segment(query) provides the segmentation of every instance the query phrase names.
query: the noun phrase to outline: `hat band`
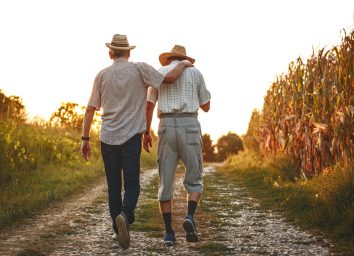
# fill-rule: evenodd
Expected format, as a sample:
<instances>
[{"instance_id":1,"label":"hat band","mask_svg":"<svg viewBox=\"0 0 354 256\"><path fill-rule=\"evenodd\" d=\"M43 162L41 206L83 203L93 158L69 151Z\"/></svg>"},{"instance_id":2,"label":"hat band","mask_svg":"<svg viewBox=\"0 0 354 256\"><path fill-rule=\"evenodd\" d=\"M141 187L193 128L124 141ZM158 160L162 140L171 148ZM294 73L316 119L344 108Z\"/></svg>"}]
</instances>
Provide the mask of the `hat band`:
<instances>
[{"instance_id":1,"label":"hat band","mask_svg":"<svg viewBox=\"0 0 354 256\"><path fill-rule=\"evenodd\" d=\"M112 47L113 46L122 47L127 47L130 45L128 43L122 44L117 43L113 42L111 42Z\"/></svg>"}]
</instances>

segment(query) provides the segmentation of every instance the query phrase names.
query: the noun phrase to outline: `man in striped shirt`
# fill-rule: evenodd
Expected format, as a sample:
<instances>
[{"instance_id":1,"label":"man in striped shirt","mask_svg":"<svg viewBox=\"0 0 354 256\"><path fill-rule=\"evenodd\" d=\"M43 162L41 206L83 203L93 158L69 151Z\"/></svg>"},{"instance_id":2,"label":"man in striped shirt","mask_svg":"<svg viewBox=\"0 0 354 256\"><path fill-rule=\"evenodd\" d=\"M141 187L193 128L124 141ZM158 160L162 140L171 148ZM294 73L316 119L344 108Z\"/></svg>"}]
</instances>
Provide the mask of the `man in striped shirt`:
<instances>
[{"instance_id":1,"label":"man in striped shirt","mask_svg":"<svg viewBox=\"0 0 354 256\"><path fill-rule=\"evenodd\" d=\"M140 192L140 169L141 137L146 128L146 99L148 85L158 89L162 83L173 83L186 67L193 66L187 60L163 75L146 63L134 63L129 61L130 51L136 46L130 46L125 35L113 35L112 43L105 43L109 50L109 56L115 62L98 73L95 79L92 91L84 117L81 153L84 158L88 160L91 148L89 138L91 123L96 110L103 109L101 131L100 135L102 156L104 164L108 187L109 208L114 230L118 237L118 241L122 248L128 248L130 244L129 225L134 222L134 212ZM120 194L124 183L124 197Z\"/></svg>"},{"instance_id":2,"label":"man in striped shirt","mask_svg":"<svg viewBox=\"0 0 354 256\"><path fill-rule=\"evenodd\" d=\"M210 94L205 85L204 79L200 71L193 67L184 70L181 76L175 81L174 86L165 86L158 88L149 87L148 92L147 113L147 130L144 134L143 146L145 150L149 152L149 148L152 144L152 139L149 133L154 107L158 100L158 116L160 119L158 131L159 140L158 149L159 187L158 197L160 206L160 210L164 221L166 233L164 239L165 246L173 246L175 242L175 235L172 225L172 203L175 173L179 160L182 160L185 168L184 186L188 193L187 199L188 207L188 212L183 223L183 227L186 232L186 240L189 242L197 242L198 238L194 218L194 214L201 196L203 186L202 177L203 170L202 163L202 141L200 124L197 118L197 112L199 108L208 113L210 106ZM194 63L194 59L187 56L184 46L176 45L171 52L161 54L159 58L163 66L159 71L163 74L165 74L185 59Z\"/></svg>"}]
</instances>

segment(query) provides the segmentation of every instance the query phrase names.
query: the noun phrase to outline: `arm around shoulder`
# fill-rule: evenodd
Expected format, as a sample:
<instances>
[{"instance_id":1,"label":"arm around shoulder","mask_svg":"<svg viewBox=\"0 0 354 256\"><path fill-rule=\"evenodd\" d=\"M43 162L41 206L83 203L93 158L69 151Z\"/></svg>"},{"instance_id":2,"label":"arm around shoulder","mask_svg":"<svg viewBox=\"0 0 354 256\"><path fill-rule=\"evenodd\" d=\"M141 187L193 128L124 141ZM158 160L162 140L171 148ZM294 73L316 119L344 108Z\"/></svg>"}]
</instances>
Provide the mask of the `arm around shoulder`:
<instances>
[{"instance_id":1,"label":"arm around shoulder","mask_svg":"<svg viewBox=\"0 0 354 256\"><path fill-rule=\"evenodd\" d=\"M163 81L163 83L168 83L166 84L174 83L180 76L184 70L184 69L189 67L193 67L193 65L190 61L186 60L182 60L184 61L180 61L172 70L167 73Z\"/></svg>"}]
</instances>

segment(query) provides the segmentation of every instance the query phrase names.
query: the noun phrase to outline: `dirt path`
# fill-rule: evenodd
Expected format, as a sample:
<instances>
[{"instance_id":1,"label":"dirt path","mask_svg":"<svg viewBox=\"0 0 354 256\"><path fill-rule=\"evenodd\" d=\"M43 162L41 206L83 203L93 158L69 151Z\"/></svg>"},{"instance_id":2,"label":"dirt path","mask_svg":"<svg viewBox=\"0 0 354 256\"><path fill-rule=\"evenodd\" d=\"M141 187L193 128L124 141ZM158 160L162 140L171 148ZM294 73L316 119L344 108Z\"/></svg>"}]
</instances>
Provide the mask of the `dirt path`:
<instances>
[{"instance_id":1,"label":"dirt path","mask_svg":"<svg viewBox=\"0 0 354 256\"><path fill-rule=\"evenodd\" d=\"M55 204L54 208L46 211L32 219L26 220L16 227L6 230L1 231L0 236L0 255L58 255L121 255L122 251L116 242L112 240L112 236L111 223L108 211L107 198L107 191L105 179L103 177L98 185L83 192L63 202ZM142 186L146 186L150 181L156 171L149 170L144 172L141 178L141 182ZM132 233L132 239L139 241L141 234ZM141 255L138 253L133 253L129 255ZM133 252L134 248L129 251Z\"/></svg>"},{"instance_id":2,"label":"dirt path","mask_svg":"<svg viewBox=\"0 0 354 256\"><path fill-rule=\"evenodd\" d=\"M34 217L24 220L19 224L14 227L0 231L0 255L15 255L20 254L27 255L46 255L57 242L60 237L64 237L75 225L75 221L79 215L79 212L86 209L92 205L92 202L102 194L105 188L103 177L98 186L88 188L87 190L63 202L56 203L52 207L41 214ZM40 243L45 240L45 244Z\"/></svg>"},{"instance_id":3,"label":"dirt path","mask_svg":"<svg viewBox=\"0 0 354 256\"><path fill-rule=\"evenodd\" d=\"M265 210L261 208L259 202L250 196L249 192L240 184L230 183L219 175L211 168L208 175L205 176L205 185L208 190L204 198L204 205L214 217L212 218L214 222L213 226L217 228L217 232L213 240L222 245L223 250L225 255L334 255L330 251L331 244L322 237L307 232L287 222L277 213L271 210Z\"/></svg>"},{"instance_id":4,"label":"dirt path","mask_svg":"<svg viewBox=\"0 0 354 256\"><path fill-rule=\"evenodd\" d=\"M218 177L213 168L205 168L205 194L196 215L198 232L200 233L200 242L194 244L186 243L183 230L181 225L186 212L185 196L181 172L176 179L176 188L174 206L174 226L177 237L176 247L167 249L162 246L162 236L150 236L148 232L131 231L132 244L128 250L122 250L112 236L106 196L106 185L103 179L99 185L77 196L57 205L52 209L30 220L26 221L15 229L4 230L0 235L0 255L128 255L271 255L332 255L329 249L330 243L319 236L314 236L287 223L279 216L273 212L262 210L256 200L252 199L244 188L233 184L229 184ZM142 174L142 187L149 186L158 171L150 169ZM145 195L141 195L139 202L143 202Z\"/></svg>"}]
</instances>

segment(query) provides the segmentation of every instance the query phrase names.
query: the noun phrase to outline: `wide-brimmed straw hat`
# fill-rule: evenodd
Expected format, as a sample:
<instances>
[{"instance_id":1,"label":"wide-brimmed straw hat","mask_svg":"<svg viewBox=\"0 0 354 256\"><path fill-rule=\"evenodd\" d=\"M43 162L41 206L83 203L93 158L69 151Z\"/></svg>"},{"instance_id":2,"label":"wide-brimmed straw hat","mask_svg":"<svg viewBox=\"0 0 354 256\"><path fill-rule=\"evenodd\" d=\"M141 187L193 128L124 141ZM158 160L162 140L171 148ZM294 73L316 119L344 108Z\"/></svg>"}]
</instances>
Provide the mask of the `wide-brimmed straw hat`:
<instances>
[{"instance_id":1,"label":"wide-brimmed straw hat","mask_svg":"<svg viewBox=\"0 0 354 256\"><path fill-rule=\"evenodd\" d=\"M117 50L130 50L135 48L135 46L130 46L128 42L127 36L125 35L115 34L112 39L111 43L105 43L105 45L109 48Z\"/></svg>"},{"instance_id":2,"label":"wide-brimmed straw hat","mask_svg":"<svg viewBox=\"0 0 354 256\"><path fill-rule=\"evenodd\" d=\"M186 52L185 47L179 45L175 45L170 52L167 52L163 53L159 56L159 60L162 66L164 66L168 64L168 58L173 57L179 57L183 59L189 60L192 63L196 62L194 61L196 60L186 55Z\"/></svg>"}]
</instances>

